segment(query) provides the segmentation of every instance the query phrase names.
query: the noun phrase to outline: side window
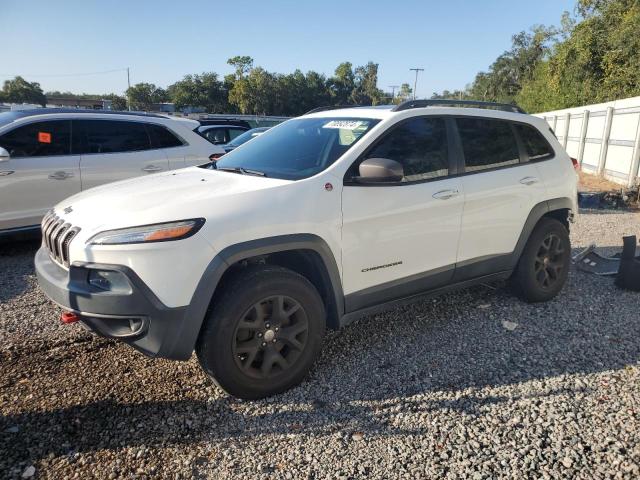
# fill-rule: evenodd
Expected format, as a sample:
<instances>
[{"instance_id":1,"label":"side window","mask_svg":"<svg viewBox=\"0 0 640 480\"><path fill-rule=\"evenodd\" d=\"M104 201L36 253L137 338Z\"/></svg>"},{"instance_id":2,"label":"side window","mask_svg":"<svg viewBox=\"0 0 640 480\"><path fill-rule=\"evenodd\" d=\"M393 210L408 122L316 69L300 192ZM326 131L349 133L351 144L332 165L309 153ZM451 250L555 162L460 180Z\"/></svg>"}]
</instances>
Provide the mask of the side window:
<instances>
[{"instance_id":1,"label":"side window","mask_svg":"<svg viewBox=\"0 0 640 480\"><path fill-rule=\"evenodd\" d=\"M530 161L541 160L553 156L553 151L549 144L537 129L531 126L522 124L515 124L515 127L524 145Z\"/></svg>"},{"instance_id":2,"label":"side window","mask_svg":"<svg viewBox=\"0 0 640 480\"><path fill-rule=\"evenodd\" d=\"M84 135L84 144L83 153L111 153L141 151L150 149L150 139L144 124L137 122L102 120L82 120L75 122Z\"/></svg>"},{"instance_id":3,"label":"side window","mask_svg":"<svg viewBox=\"0 0 640 480\"><path fill-rule=\"evenodd\" d=\"M71 154L71 127L69 119L56 121L37 122L22 126L8 132L0 137L0 146L6 149L13 158L67 155Z\"/></svg>"},{"instance_id":4,"label":"side window","mask_svg":"<svg viewBox=\"0 0 640 480\"><path fill-rule=\"evenodd\" d=\"M518 146L510 124L504 121L481 118L458 118L456 121L461 140L465 158L465 172L471 172L516 164L520 162Z\"/></svg>"},{"instance_id":5,"label":"side window","mask_svg":"<svg viewBox=\"0 0 640 480\"><path fill-rule=\"evenodd\" d=\"M168 148L182 146L183 142L167 128L160 125L146 124L151 143L151 148L155 149L162 148Z\"/></svg>"},{"instance_id":6,"label":"side window","mask_svg":"<svg viewBox=\"0 0 640 480\"><path fill-rule=\"evenodd\" d=\"M228 129L229 135L229 141L231 141L246 131L246 130L238 128L230 128Z\"/></svg>"},{"instance_id":7,"label":"side window","mask_svg":"<svg viewBox=\"0 0 640 480\"><path fill-rule=\"evenodd\" d=\"M215 144L222 144L226 143L226 128L212 128L205 131L204 136L211 142Z\"/></svg>"},{"instance_id":8,"label":"side window","mask_svg":"<svg viewBox=\"0 0 640 480\"><path fill-rule=\"evenodd\" d=\"M448 149L445 120L440 118L419 117L404 122L390 130L367 154L365 158L385 158L394 160L402 164L405 174L403 181L407 182L423 180L447 176L449 171Z\"/></svg>"}]
</instances>

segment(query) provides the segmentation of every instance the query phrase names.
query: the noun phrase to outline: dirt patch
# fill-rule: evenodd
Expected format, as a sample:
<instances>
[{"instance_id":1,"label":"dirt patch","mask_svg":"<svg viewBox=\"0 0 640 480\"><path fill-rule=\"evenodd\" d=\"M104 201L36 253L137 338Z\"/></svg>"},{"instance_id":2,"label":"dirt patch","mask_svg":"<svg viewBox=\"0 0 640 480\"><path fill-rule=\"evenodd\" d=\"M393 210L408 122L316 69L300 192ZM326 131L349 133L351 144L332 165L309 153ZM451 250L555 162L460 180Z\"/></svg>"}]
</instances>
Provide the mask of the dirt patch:
<instances>
[{"instance_id":1,"label":"dirt patch","mask_svg":"<svg viewBox=\"0 0 640 480\"><path fill-rule=\"evenodd\" d=\"M619 190L625 187L620 184L615 183L604 178L596 175L588 174L584 172L579 172L579 191L587 191L591 192L596 191L606 191Z\"/></svg>"}]
</instances>

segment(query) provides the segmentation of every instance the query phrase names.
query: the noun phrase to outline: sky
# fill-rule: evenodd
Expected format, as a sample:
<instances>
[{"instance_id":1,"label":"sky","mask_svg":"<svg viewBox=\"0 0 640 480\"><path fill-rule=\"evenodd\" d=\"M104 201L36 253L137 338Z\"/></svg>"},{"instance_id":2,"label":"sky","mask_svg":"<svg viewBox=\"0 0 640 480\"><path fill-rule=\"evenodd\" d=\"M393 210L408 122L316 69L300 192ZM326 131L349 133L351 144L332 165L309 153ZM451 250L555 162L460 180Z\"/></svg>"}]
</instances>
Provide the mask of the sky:
<instances>
[{"instance_id":1,"label":"sky","mask_svg":"<svg viewBox=\"0 0 640 480\"><path fill-rule=\"evenodd\" d=\"M44 91L57 90L78 93L123 93L127 86L126 66L130 68L131 84L146 82L165 87L187 74L214 71L222 75L232 72L226 60L236 54L254 57L255 65L277 73L314 70L330 76L340 62L347 61L359 66L371 61L379 64L379 88L390 91L389 85L413 84L415 74L408 70L413 67L425 68L418 78L417 97L429 96L435 91L459 89L472 81L476 73L486 69L511 43L511 36L536 24L559 25L563 10L573 11L575 0L397 0L393 1L361 0L263 0L191 1L145 0L62 0L0 0L0 21L3 43L0 53L0 82L18 75L40 83Z\"/></svg>"}]
</instances>

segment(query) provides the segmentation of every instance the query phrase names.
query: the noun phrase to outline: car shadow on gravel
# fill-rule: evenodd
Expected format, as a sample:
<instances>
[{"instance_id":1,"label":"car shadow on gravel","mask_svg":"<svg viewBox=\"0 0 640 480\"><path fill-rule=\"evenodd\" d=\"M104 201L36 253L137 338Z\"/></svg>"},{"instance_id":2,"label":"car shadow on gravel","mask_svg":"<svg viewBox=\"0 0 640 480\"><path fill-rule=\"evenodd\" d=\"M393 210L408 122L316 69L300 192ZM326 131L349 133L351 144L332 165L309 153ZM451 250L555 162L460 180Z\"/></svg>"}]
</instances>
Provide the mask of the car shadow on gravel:
<instances>
[{"instance_id":1,"label":"car shadow on gravel","mask_svg":"<svg viewBox=\"0 0 640 480\"><path fill-rule=\"evenodd\" d=\"M31 288L32 288L28 281L29 277L34 275L33 258L41 242L36 239L30 239L21 241L0 241L0 304L7 302L12 299L19 296Z\"/></svg>"},{"instance_id":2,"label":"car shadow on gravel","mask_svg":"<svg viewBox=\"0 0 640 480\"><path fill-rule=\"evenodd\" d=\"M568 284L556 300L542 304L528 305L514 298L503 284L481 286L361 319L340 332L328 334L322 355L307 380L300 386L274 398L256 402L241 401L225 396L209 385L193 361L186 364L153 361L131 352L128 347L103 340L97 345L79 343L75 350L37 353L43 357L4 363L2 368L17 369L37 387L52 374L39 374L39 366L61 354L60 368L84 372L62 388L67 394L59 407L35 411L28 400L15 413L0 416L0 449L18 458L41 459L51 455L73 460L75 453L108 449L162 447L169 445L238 440L276 434L304 434L311 438L329 433L347 438L356 431L369 436L422 435L430 432L400 418L434 411L479 417L494 404L512 404L524 398L563 396L570 398L588 391L578 377L622 368L640 361L638 294L617 289L612 280L572 270ZM93 401L72 400L75 391L82 391L91 388ZM105 380L100 368L114 357L118 359ZM129 378L135 370L154 372L151 380L143 376ZM18 384L11 382L1 386L10 394ZM565 377L562 388L546 381ZM526 382L534 382L535 389L519 387Z\"/></svg>"}]
</instances>

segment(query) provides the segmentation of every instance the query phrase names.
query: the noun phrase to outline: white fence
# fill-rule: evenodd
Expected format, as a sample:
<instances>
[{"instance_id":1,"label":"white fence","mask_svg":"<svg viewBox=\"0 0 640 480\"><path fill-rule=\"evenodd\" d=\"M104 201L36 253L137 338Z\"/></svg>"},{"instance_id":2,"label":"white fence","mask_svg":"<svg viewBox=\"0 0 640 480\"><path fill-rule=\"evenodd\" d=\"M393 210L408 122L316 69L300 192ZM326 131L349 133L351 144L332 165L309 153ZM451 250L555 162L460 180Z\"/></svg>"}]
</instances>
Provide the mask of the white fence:
<instances>
[{"instance_id":1,"label":"white fence","mask_svg":"<svg viewBox=\"0 0 640 480\"><path fill-rule=\"evenodd\" d=\"M585 172L601 175L614 182L631 186L638 182L640 159L640 96L606 103L536 114L547 121L570 156L576 158Z\"/></svg>"}]
</instances>

